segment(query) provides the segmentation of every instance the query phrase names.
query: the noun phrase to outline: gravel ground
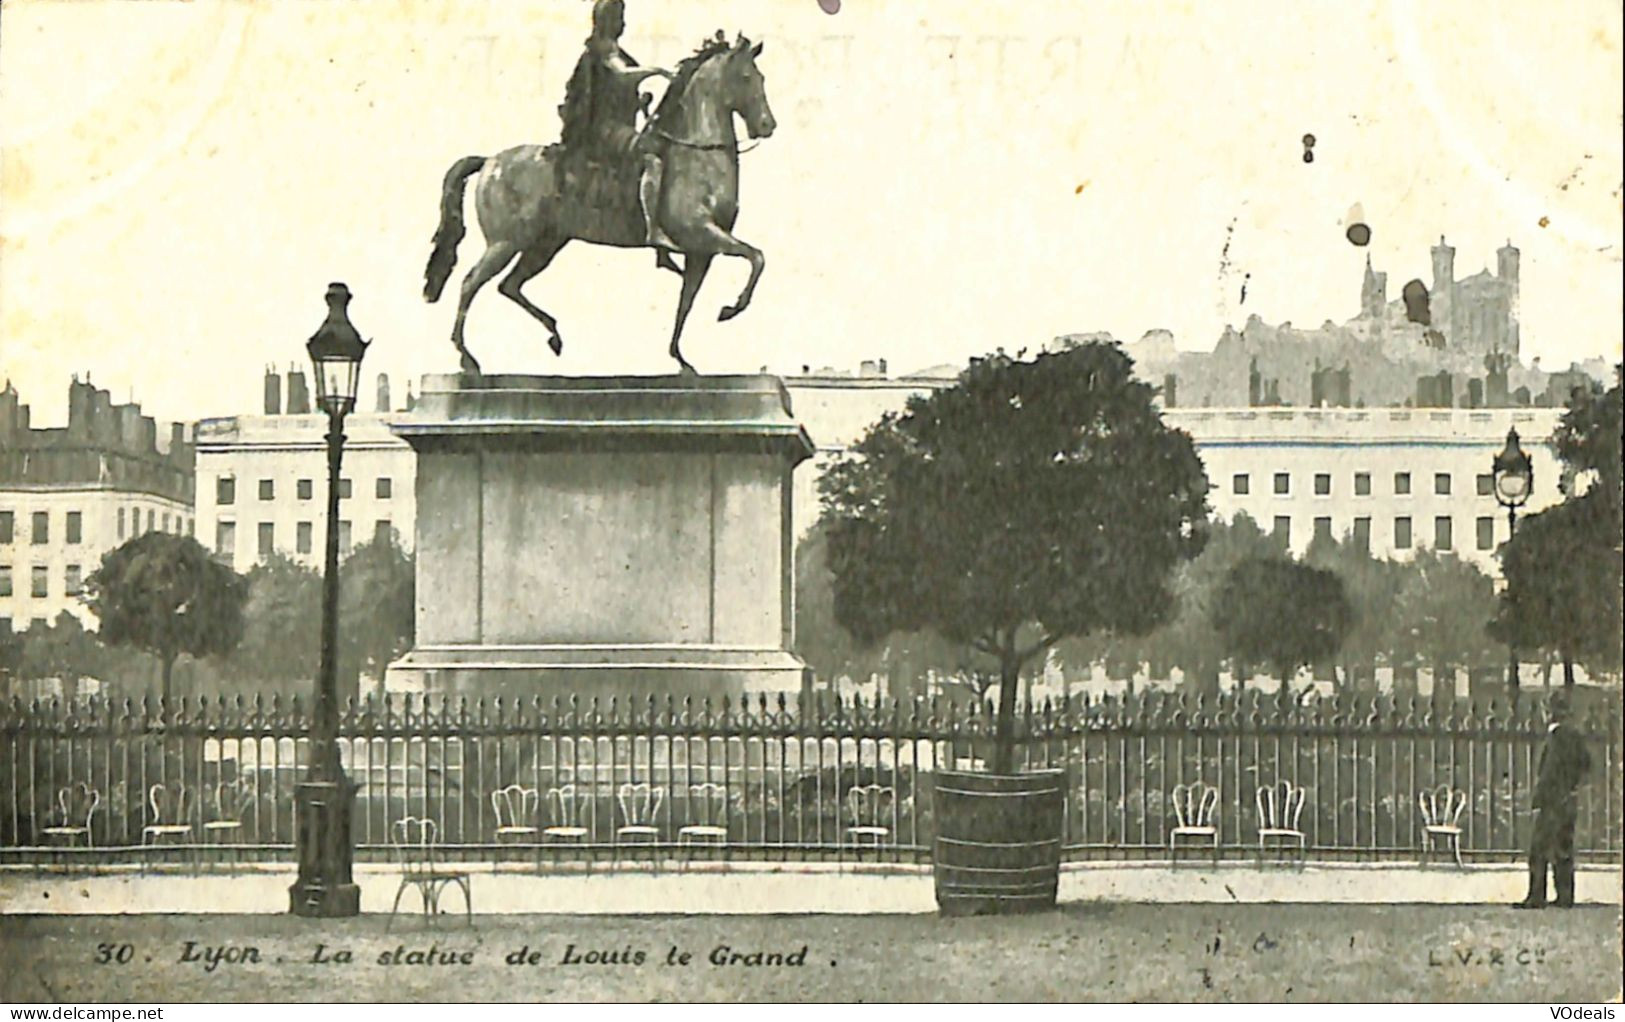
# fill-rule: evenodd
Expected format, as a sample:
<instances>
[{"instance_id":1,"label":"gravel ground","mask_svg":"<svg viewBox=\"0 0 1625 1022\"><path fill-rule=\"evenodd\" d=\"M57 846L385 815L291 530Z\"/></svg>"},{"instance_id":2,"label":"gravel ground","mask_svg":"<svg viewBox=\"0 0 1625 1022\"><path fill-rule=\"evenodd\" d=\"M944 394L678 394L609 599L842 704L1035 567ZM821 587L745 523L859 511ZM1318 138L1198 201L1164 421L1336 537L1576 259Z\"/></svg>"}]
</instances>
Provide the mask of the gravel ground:
<instances>
[{"instance_id":1,"label":"gravel ground","mask_svg":"<svg viewBox=\"0 0 1625 1022\"><path fill-rule=\"evenodd\" d=\"M1521 913L1497 905L1071 905L1053 913L1017 918L940 919L930 915L882 916L609 917L523 916L440 918L434 927L403 913L388 934L382 916L323 922L280 916L0 916L0 1000L16 1002L390 1001L1017 1001L1592 1001L1617 999L1621 992L1621 914L1616 907ZM688 964L666 961L687 952Z\"/></svg>"}]
</instances>

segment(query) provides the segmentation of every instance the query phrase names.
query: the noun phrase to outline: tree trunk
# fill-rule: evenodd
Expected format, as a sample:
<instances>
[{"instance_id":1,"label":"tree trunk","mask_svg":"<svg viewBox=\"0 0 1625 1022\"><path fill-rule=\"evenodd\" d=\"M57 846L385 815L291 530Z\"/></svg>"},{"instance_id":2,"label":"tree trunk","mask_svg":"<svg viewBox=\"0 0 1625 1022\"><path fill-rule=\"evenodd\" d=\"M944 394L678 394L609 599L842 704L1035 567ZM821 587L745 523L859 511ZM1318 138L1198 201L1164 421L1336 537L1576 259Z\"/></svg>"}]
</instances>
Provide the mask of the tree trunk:
<instances>
[{"instance_id":1,"label":"tree trunk","mask_svg":"<svg viewBox=\"0 0 1625 1022\"><path fill-rule=\"evenodd\" d=\"M1565 650L1562 654L1562 660L1564 683L1565 689L1572 689L1575 683L1573 658L1571 654Z\"/></svg>"},{"instance_id":2,"label":"tree trunk","mask_svg":"<svg viewBox=\"0 0 1625 1022\"><path fill-rule=\"evenodd\" d=\"M1020 665L1013 648L1007 647L1001 654L999 698L996 723L993 774L1010 774L1014 772L1013 722Z\"/></svg>"}]
</instances>

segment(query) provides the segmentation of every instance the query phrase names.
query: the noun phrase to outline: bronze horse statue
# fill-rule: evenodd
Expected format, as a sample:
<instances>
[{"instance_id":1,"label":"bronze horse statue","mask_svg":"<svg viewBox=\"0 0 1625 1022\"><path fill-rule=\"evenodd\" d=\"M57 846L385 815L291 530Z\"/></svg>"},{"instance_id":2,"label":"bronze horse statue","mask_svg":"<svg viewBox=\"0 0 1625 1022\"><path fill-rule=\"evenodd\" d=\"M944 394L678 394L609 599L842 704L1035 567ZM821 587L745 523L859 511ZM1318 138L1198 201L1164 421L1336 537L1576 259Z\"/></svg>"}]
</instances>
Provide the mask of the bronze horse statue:
<instances>
[{"instance_id":1,"label":"bronze horse statue","mask_svg":"<svg viewBox=\"0 0 1625 1022\"><path fill-rule=\"evenodd\" d=\"M464 236L463 195L467 178L478 172L474 205L487 248L463 279L452 334L464 372L479 373L479 366L464 344L464 323L470 303L483 285L513 264L497 289L545 326L555 355L563 351L557 321L520 291L572 240L626 248L649 247L637 203L608 202L597 208L582 196L603 195L612 188L603 164L583 166L560 146L520 145L491 157L469 156L455 162L444 178L440 221L425 274L425 298L432 303L440 297L455 264L457 246ZM729 320L747 308L766 262L762 252L731 233L738 214L739 149L733 118L740 115L752 139L770 137L776 126L756 62L763 46L740 36L733 45L714 42L684 61L645 132L653 132L666 165L657 213L662 227L684 258L680 269L663 249L658 249L657 264L682 274L682 284L669 351L684 372L695 372L681 353L679 340L690 309L715 255L733 255L750 261L750 278L734 303L721 309L720 320ZM620 168L611 171L633 188L636 179Z\"/></svg>"}]
</instances>

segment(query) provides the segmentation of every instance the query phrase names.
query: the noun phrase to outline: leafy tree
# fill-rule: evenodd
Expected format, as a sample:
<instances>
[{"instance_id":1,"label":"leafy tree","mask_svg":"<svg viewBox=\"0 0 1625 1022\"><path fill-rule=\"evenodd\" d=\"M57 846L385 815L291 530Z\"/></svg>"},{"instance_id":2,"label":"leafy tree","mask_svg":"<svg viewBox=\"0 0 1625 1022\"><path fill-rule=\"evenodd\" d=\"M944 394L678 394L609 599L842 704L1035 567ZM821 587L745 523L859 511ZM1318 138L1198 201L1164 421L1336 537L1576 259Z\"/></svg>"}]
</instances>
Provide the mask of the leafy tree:
<instances>
[{"instance_id":1,"label":"leafy tree","mask_svg":"<svg viewBox=\"0 0 1625 1022\"><path fill-rule=\"evenodd\" d=\"M1423 549L1401 570L1397 589L1391 593L1393 617L1398 624L1393 637L1393 653L1396 664L1408 667L1429 666L1438 680L1458 668L1471 668L1491 663L1504 656L1504 650L1492 641L1487 626L1497 611L1492 580L1472 564L1450 554Z\"/></svg>"},{"instance_id":2,"label":"leafy tree","mask_svg":"<svg viewBox=\"0 0 1625 1022\"><path fill-rule=\"evenodd\" d=\"M224 655L237 645L244 628L242 612L247 593L247 581L213 558L192 538L150 531L105 554L100 567L86 582L86 604L99 617L101 642L111 646L128 645L156 656L162 667L162 697L170 699L174 660L183 653L195 657Z\"/></svg>"},{"instance_id":3,"label":"leafy tree","mask_svg":"<svg viewBox=\"0 0 1625 1022\"><path fill-rule=\"evenodd\" d=\"M0 628L0 678L8 681L17 676L22 662L24 643L23 637L8 627Z\"/></svg>"},{"instance_id":4,"label":"leafy tree","mask_svg":"<svg viewBox=\"0 0 1625 1022\"><path fill-rule=\"evenodd\" d=\"M1625 598L1625 490L1622 486L1620 367L1613 387L1601 394L1579 391L1554 434L1553 445L1570 473L1588 483L1581 495L1570 494L1563 503L1519 520L1517 532L1501 551L1505 585L1493 631L1497 637L1519 649L1538 649L1557 653L1563 663L1565 684L1573 684L1573 665L1577 660L1600 672L1618 672L1622 665L1620 614Z\"/></svg>"},{"instance_id":5,"label":"leafy tree","mask_svg":"<svg viewBox=\"0 0 1625 1022\"><path fill-rule=\"evenodd\" d=\"M1621 599L1617 546L1600 541L1602 530L1596 521L1609 515L1606 504L1588 494L1520 519L1515 537L1502 547L1502 570L1507 581L1492 628L1493 636L1519 650L1539 649L1555 651L1563 664L1565 686L1574 684L1573 666L1577 660L1600 672L1619 672L1622 660Z\"/></svg>"},{"instance_id":6,"label":"leafy tree","mask_svg":"<svg viewBox=\"0 0 1625 1022\"><path fill-rule=\"evenodd\" d=\"M246 576L249 593L244 611L245 627L243 638L230 657L236 675L253 681L274 682L314 680L319 668L320 642L321 574L282 555L274 555L252 569Z\"/></svg>"},{"instance_id":7,"label":"leafy tree","mask_svg":"<svg viewBox=\"0 0 1625 1022\"><path fill-rule=\"evenodd\" d=\"M1280 557L1248 557L1228 570L1212 610L1212 622L1229 652L1245 662L1273 664L1281 676L1281 691L1286 693L1292 676L1299 667L1322 661L1337 653L1349 628L1352 613L1341 581L1334 573Z\"/></svg>"},{"instance_id":8,"label":"leafy tree","mask_svg":"<svg viewBox=\"0 0 1625 1022\"><path fill-rule=\"evenodd\" d=\"M391 534L355 548L340 568L339 647L341 676L353 680L362 672L381 680L387 665L412 648L415 623L415 573L413 560L396 545Z\"/></svg>"},{"instance_id":9,"label":"leafy tree","mask_svg":"<svg viewBox=\"0 0 1625 1022\"><path fill-rule=\"evenodd\" d=\"M1171 585L1177 607L1171 619L1143 637L1099 635L1068 639L1057 647L1057 654L1066 666L1085 666L1101 661L1123 667L1144 662L1159 662L1159 666L1180 666L1190 683L1209 691L1217 692L1219 670L1228 653L1211 620L1211 610L1226 573L1235 564L1250 556L1262 557L1285 552L1284 542L1276 535L1263 532L1246 513L1238 513L1230 522L1216 521L1206 525L1206 543L1198 556L1177 565Z\"/></svg>"},{"instance_id":10,"label":"leafy tree","mask_svg":"<svg viewBox=\"0 0 1625 1022\"><path fill-rule=\"evenodd\" d=\"M1332 571L1343 583L1351 614L1349 628L1339 652L1345 680L1356 683L1374 684L1376 667L1384 660L1392 665L1398 627L1394 605L1395 595L1402 587L1402 579L1411 569L1409 564L1373 558L1368 550L1355 544L1348 535L1341 542L1317 538L1311 542L1303 560L1311 566Z\"/></svg>"},{"instance_id":11,"label":"leafy tree","mask_svg":"<svg viewBox=\"0 0 1625 1022\"><path fill-rule=\"evenodd\" d=\"M951 642L966 643L996 663L1000 680L993 770L1007 773L1012 767L1014 706L1021 668L1068 636L1108 630L1124 635L1144 634L1163 622L1173 608L1168 575L1180 561L1200 551L1206 507L1207 480L1189 436L1164 425L1149 386L1133 378L1131 361L1116 344L1089 343L1028 360L999 354L974 361L951 388L912 398L903 412L887 415L821 478L837 620L861 642L873 644L891 633L931 629Z\"/></svg>"},{"instance_id":12,"label":"leafy tree","mask_svg":"<svg viewBox=\"0 0 1625 1022\"><path fill-rule=\"evenodd\" d=\"M889 633L881 642L870 645L859 643L834 615L834 579L828 565L828 520L820 519L798 545L796 552L795 596L796 618L794 651L822 678L837 679L844 676L863 681L876 674L886 675L888 690L895 696L909 690L930 670L951 678L968 676L973 651L963 644L951 643L930 630Z\"/></svg>"},{"instance_id":13,"label":"leafy tree","mask_svg":"<svg viewBox=\"0 0 1625 1022\"><path fill-rule=\"evenodd\" d=\"M33 627L23 634L17 672L19 677L26 679L60 679L66 692L71 693L79 681L86 678L102 678L111 661L108 653L92 632L87 631L77 617L63 610L50 625Z\"/></svg>"}]
</instances>

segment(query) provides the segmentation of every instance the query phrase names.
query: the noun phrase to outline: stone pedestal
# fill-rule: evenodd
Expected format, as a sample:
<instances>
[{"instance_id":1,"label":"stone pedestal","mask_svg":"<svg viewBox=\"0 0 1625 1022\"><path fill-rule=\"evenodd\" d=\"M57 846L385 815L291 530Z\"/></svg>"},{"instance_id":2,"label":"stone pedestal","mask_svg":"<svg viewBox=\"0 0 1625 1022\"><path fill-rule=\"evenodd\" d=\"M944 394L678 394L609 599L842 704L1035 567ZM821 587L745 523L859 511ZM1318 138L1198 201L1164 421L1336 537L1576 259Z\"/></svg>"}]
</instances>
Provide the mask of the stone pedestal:
<instances>
[{"instance_id":1,"label":"stone pedestal","mask_svg":"<svg viewBox=\"0 0 1625 1022\"><path fill-rule=\"evenodd\" d=\"M416 450L416 647L388 670L392 690L560 697L722 696L800 690L803 666L792 654L792 469L814 449L792 415L787 392L774 376L652 377L427 376L415 411L390 425Z\"/></svg>"}]
</instances>

